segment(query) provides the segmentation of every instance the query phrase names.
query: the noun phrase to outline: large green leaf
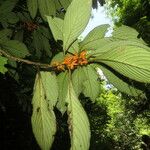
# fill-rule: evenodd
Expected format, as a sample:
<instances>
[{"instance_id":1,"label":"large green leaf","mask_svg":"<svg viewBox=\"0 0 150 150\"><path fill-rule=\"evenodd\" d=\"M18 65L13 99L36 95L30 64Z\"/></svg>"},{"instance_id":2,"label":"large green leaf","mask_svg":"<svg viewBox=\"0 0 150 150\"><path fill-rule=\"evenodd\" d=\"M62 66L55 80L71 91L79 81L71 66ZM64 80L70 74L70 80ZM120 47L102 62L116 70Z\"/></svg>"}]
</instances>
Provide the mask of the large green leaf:
<instances>
[{"instance_id":1,"label":"large green leaf","mask_svg":"<svg viewBox=\"0 0 150 150\"><path fill-rule=\"evenodd\" d=\"M4 67L5 64L7 64L7 58L3 57L0 56L0 71L3 75L6 71L7 73L7 68Z\"/></svg>"},{"instance_id":2,"label":"large green leaf","mask_svg":"<svg viewBox=\"0 0 150 150\"><path fill-rule=\"evenodd\" d=\"M7 41L1 44L2 48L12 55L18 57L22 58L28 55L29 55L28 49L27 48L25 44L15 40L10 40L8 41Z\"/></svg>"},{"instance_id":3,"label":"large green leaf","mask_svg":"<svg viewBox=\"0 0 150 150\"><path fill-rule=\"evenodd\" d=\"M34 19L37 13L38 7L38 0L27 0L27 3L28 9L32 18Z\"/></svg>"},{"instance_id":4,"label":"large green leaf","mask_svg":"<svg viewBox=\"0 0 150 150\"><path fill-rule=\"evenodd\" d=\"M63 36L63 46L65 52L68 48L77 38L82 32L86 26L89 20L91 12L92 4L92 0L73 0L69 7L68 8L65 17L64 21Z\"/></svg>"},{"instance_id":5,"label":"large green leaf","mask_svg":"<svg viewBox=\"0 0 150 150\"><path fill-rule=\"evenodd\" d=\"M33 103L33 107L32 122L32 126L33 132L38 143L42 150L48 150L50 149L52 144L54 140L54 136L56 132L56 119L53 110L53 106L49 104L48 106L47 97L44 87L44 83L42 82L40 74L37 74L34 87L32 105Z\"/></svg>"},{"instance_id":6,"label":"large green leaf","mask_svg":"<svg viewBox=\"0 0 150 150\"><path fill-rule=\"evenodd\" d=\"M68 116L68 120L69 130L71 142L71 146L70 150L88 150L90 145L90 136L91 138L90 130L90 126L88 118L85 111L84 110L76 95L71 82L70 80L68 87L68 90L67 94L66 101L68 104L67 110Z\"/></svg>"},{"instance_id":7,"label":"large green leaf","mask_svg":"<svg viewBox=\"0 0 150 150\"><path fill-rule=\"evenodd\" d=\"M55 106L58 98L58 86L57 79L55 73L49 72L40 72L41 78L43 85L43 87L45 91L47 97L46 97L49 103L53 106Z\"/></svg>"},{"instance_id":8,"label":"large green leaf","mask_svg":"<svg viewBox=\"0 0 150 150\"><path fill-rule=\"evenodd\" d=\"M114 73L105 67L104 67L100 65L99 67L103 72L106 77L111 84L115 86L118 90L131 96L138 97L136 96L140 96L144 93L143 92L132 85L132 84L130 85L126 82L123 80L118 76Z\"/></svg>"},{"instance_id":9,"label":"large green leaf","mask_svg":"<svg viewBox=\"0 0 150 150\"><path fill-rule=\"evenodd\" d=\"M56 41L59 40L63 40L63 20L59 18L54 17L53 19L51 16L47 16L47 19L51 30L53 34L54 38Z\"/></svg>"},{"instance_id":10,"label":"large green leaf","mask_svg":"<svg viewBox=\"0 0 150 150\"><path fill-rule=\"evenodd\" d=\"M4 29L0 31L0 43L4 43L2 42L9 40L10 37L12 33L12 30L8 29Z\"/></svg>"},{"instance_id":11,"label":"large green leaf","mask_svg":"<svg viewBox=\"0 0 150 150\"><path fill-rule=\"evenodd\" d=\"M93 51L92 50L88 52L90 54L88 55L93 55L93 57L97 57L97 55L100 55L108 51L115 50L113 49L119 48L120 48L120 49L125 47L128 46L132 46L142 48L148 51L150 51L150 47L147 46L142 43L138 42L139 41L127 40L114 40L111 38L109 38L109 42L108 43L106 39L106 42L103 46L101 42L101 45L97 50ZM105 41L105 38L104 39Z\"/></svg>"},{"instance_id":12,"label":"large green leaf","mask_svg":"<svg viewBox=\"0 0 150 150\"><path fill-rule=\"evenodd\" d=\"M144 43L145 42L141 39L139 39L137 38L139 34L135 29L124 25L123 25L120 27L115 29L113 33L113 38L121 40L132 40L137 41L137 39L139 43L140 42Z\"/></svg>"},{"instance_id":13,"label":"large green leaf","mask_svg":"<svg viewBox=\"0 0 150 150\"><path fill-rule=\"evenodd\" d=\"M108 41L105 40L109 39L107 38L104 39L102 38L104 38L104 37L109 26L108 24L103 24L105 25L101 25L93 29L85 38L81 43L80 45L81 49L82 50L86 49L87 50L92 49L96 49L100 47L104 44L106 43L101 43L102 39L104 40L102 41L105 42L106 41L108 43Z\"/></svg>"},{"instance_id":14,"label":"large green leaf","mask_svg":"<svg viewBox=\"0 0 150 150\"><path fill-rule=\"evenodd\" d=\"M92 101L96 101L95 100L98 96L100 92L100 85L97 79L98 79L98 74L94 68L93 69L92 65L88 65L87 67L84 67L84 71L86 76L85 75L86 80L87 81L83 82L84 89L83 90L84 95L91 98Z\"/></svg>"},{"instance_id":15,"label":"large green leaf","mask_svg":"<svg viewBox=\"0 0 150 150\"><path fill-rule=\"evenodd\" d=\"M56 11L54 0L38 0L39 10L41 14L41 16L42 16L44 20L46 20L46 16L48 16L55 15Z\"/></svg>"},{"instance_id":16,"label":"large green leaf","mask_svg":"<svg viewBox=\"0 0 150 150\"><path fill-rule=\"evenodd\" d=\"M79 95L83 90L83 83L86 79L85 76L86 76L84 71L82 67L78 67L77 70L76 68L72 74L72 80L73 86L77 96L79 96Z\"/></svg>"},{"instance_id":17,"label":"large green leaf","mask_svg":"<svg viewBox=\"0 0 150 150\"><path fill-rule=\"evenodd\" d=\"M66 98L68 89L69 78L69 74L67 70L66 72L61 72L57 77L59 88L59 97L57 105L57 108L61 111L62 115L66 110L67 106L66 100L65 102Z\"/></svg>"},{"instance_id":18,"label":"large green leaf","mask_svg":"<svg viewBox=\"0 0 150 150\"><path fill-rule=\"evenodd\" d=\"M68 116L68 121L70 136L71 142L71 146L70 150L87 150L89 149L90 141L90 127L87 115L77 97L74 90L71 81L68 86L69 86L68 89L67 94L66 101L68 104L67 110Z\"/></svg>"},{"instance_id":19,"label":"large green leaf","mask_svg":"<svg viewBox=\"0 0 150 150\"><path fill-rule=\"evenodd\" d=\"M124 45L118 45L115 49L109 50L96 56L95 54L95 58L92 60L94 61L103 63L109 66L121 74L131 79L141 82L150 83L150 51L141 47L139 47L128 45L130 46Z\"/></svg>"}]
</instances>

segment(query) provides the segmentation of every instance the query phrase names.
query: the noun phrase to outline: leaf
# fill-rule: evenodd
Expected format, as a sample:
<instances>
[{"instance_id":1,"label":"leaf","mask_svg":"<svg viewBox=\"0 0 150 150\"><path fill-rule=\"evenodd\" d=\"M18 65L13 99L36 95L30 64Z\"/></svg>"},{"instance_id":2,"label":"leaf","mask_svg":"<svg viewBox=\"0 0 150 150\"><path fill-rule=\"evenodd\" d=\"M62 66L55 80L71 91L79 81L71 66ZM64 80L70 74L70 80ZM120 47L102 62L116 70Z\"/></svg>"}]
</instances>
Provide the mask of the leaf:
<instances>
[{"instance_id":1,"label":"leaf","mask_svg":"<svg viewBox=\"0 0 150 150\"><path fill-rule=\"evenodd\" d=\"M45 50L46 54L50 57L52 56L50 45L49 40L43 36L41 36L42 40L43 50Z\"/></svg>"},{"instance_id":2,"label":"leaf","mask_svg":"<svg viewBox=\"0 0 150 150\"><path fill-rule=\"evenodd\" d=\"M142 91L131 85L130 85L120 78L118 77L120 76L118 76L111 71L105 67L104 68L101 64L99 67L103 72L106 77L110 83L114 85L118 90L131 96L137 97L138 96L142 95L143 93Z\"/></svg>"},{"instance_id":3,"label":"leaf","mask_svg":"<svg viewBox=\"0 0 150 150\"><path fill-rule=\"evenodd\" d=\"M41 76L42 84L43 82L43 87L45 91L47 97L46 98L52 106L55 106L58 98L58 86L57 79L55 73L49 72L42 72L44 71L40 72Z\"/></svg>"},{"instance_id":4,"label":"leaf","mask_svg":"<svg viewBox=\"0 0 150 150\"><path fill-rule=\"evenodd\" d=\"M92 4L92 0L73 0L69 7L68 8L65 17L64 21L63 36L63 46L65 52L68 48L77 38L82 32L86 26L89 20L91 12Z\"/></svg>"},{"instance_id":5,"label":"leaf","mask_svg":"<svg viewBox=\"0 0 150 150\"><path fill-rule=\"evenodd\" d=\"M57 77L59 89L59 100L57 104L57 107L62 114L64 114L65 110L66 112L67 105L65 100L66 100L67 93L68 89L69 75L67 71L65 72L61 72Z\"/></svg>"},{"instance_id":6,"label":"leaf","mask_svg":"<svg viewBox=\"0 0 150 150\"><path fill-rule=\"evenodd\" d=\"M6 41L6 42L2 44L2 48L12 55L18 57L23 58L28 55L29 55L28 49L27 48L25 44L15 40L8 40L10 41Z\"/></svg>"},{"instance_id":7,"label":"leaf","mask_svg":"<svg viewBox=\"0 0 150 150\"><path fill-rule=\"evenodd\" d=\"M113 33L113 38L115 38L121 40L132 40L144 43L145 42L141 39L139 39L137 38L139 34L135 29L124 25L122 25L122 26L115 29Z\"/></svg>"},{"instance_id":8,"label":"leaf","mask_svg":"<svg viewBox=\"0 0 150 150\"><path fill-rule=\"evenodd\" d=\"M78 99L77 98L71 82L70 80L68 91L67 94L66 101L68 104L67 110L68 116L68 120L69 130L71 142L71 146L70 150L88 150L90 145L90 138L91 136L90 131L90 127L87 115Z\"/></svg>"},{"instance_id":9,"label":"leaf","mask_svg":"<svg viewBox=\"0 0 150 150\"><path fill-rule=\"evenodd\" d=\"M37 13L38 7L38 0L27 0L27 6L29 11L32 18L34 19Z\"/></svg>"},{"instance_id":10,"label":"leaf","mask_svg":"<svg viewBox=\"0 0 150 150\"><path fill-rule=\"evenodd\" d=\"M0 71L2 74L6 74L4 73L8 71L7 68L6 69L4 65L7 64L7 58L0 56Z\"/></svg>"},{"instance_id":11,"label":"leaf","mask_svg":"<svg viewBox=\"0 0 150 150\"><path fill-rule=\"evenodd\" d=\"M84 89L83 90L84 95L91 98L92 101L96 101L95 100L98 96L100 92L100 85L97 79L98 79L98 75L95 69L90 65L88 65L88 66L84 68L84 70L86 77L85 75L86 80L87 81L83 82Z\"/></svg>"},{"instance_id":12,"label":"leaf","mask_svg":"<svg viewBox=\"0 0 150 150\"><path fill-rule=\"evenodd\" d=\"M3 1L2 5L0 7L0 16L3 14L7 14L11 12L15 6L18 1L19 0L10 0L12 1L8 0L4 0L6 1Z\"/></svg>"},{"instance_id":13,"label":"leaf","mask_svg":"<svg viewBox=\"0 0 150 150\"><path fill-rule=\"evenodd\" d=\"M85 76L86 76L84 71L82 67L78 67L77 70L76 68L72 74L72 81L75 92L78 97L79 95L83 90L83 83L85 80Z\"/></svg>"},{"instance_id":14,"label":"leaf","mask_svg":"<svg viewBox=\"0 0 150 150\"><path fill-rule=\"evenodd\" d=\"M86 50L92 49L96 49L101 46L102 46L103 43L101 42L102 38L105 43L105 40L110 39L108 38L103 39L109 26L108 24L103 24L105 25L101 25L93 29L85 38L81 43L80 46L81 48L79 49L83 50L88 49ZM106 42L108 42L107 40Z\"/></svg>"},{"instance_id":15,"label":"leaf","mask_svg":"<svg viewBox=\"0 0 150 150\"><path fill-rule=\"evenodd\" d=\"M54 56L51 62L51 64L55 62L62 62L64 60L64 56L63 52L60 52Z\"/></svg>"},{"instance_id":16,"label":"leaf","mask_svg":"<svg viewBox=\"0 0 150 150\"><path fill-rule=\"evenodd\" d=\"M71 46L68 51L74 54L74 53L78 53L79 51L79 45L78 41L75 41Z\"/></svg>"},{"instance_id":17,"label":"leaf","mask_svg":"<svg viewBox=\"0 0 150 150\"><path fill-rule=\"evenodd\" d=\"M43 19L46 20L46 16L56 15L55 14L56 10L54 0L38 0L39 10Z\"/></svg>"},{"instance_id":18,"label":"leaf","mask_svg":"<svg viewBox=\"0 0 150 150\"><path fill-rule=\"evenodd\" d=\"M133 80L135 80L141 82L150 83L150 52L145 49L141 47L132 46L128 45L130 46L123 45L125 46L119 45L114 49L110 50L100 55L94 56L96 57L92 60L94 61L103 63L109 66L121 74Z\"/></svg>"},{"instance_id":19,"label":"leaf","mask_svg":"<svg viewBox=\"0 0 150 150\"><path fill-rule=\"evenodd\" d=\"M6 16L5 17L4 21L5 21L11 24L15 24L19 21L19 17L15 14L17 13L11 12Z\"/></svg>"},{"instance_id":20,"label":"leaf","mask_svg":"<svg viewBox=\"0 0 150 150\"><path fill-rule=\"evenodd\" d=\"M45 95L46 95L43 85L41 78L39 74L37 74L34 87L33 98L32 102L33 106L33 112L31 120L32 122L32 127L34 135L38 143L42 150L49 150L51 147L54 140L54 136L56 132L56 119L54 114L52 105L49 105L49 108L48 105L47 100Z\"/></svg>"},{"instance_id":21,"label":"leaf","mask_svg":"<svg viewBox=\"0 0 150 150\"><path fill-rule=\"evenodd\" d=\"M66 10L70 4L72 0L61 0L60 2L64 9Z\"/></svg>"},{"instance_id":22,"label":"leaf","mask_svg":"<svg viewBox=\"0 0 150 150\"><path fill-rule=\"evenodd\" d=\"M131 46L142 48L148 51L150 51L150 48L142 43L138 42L139 41L125 40L114 40L111 38L110 37L110 42L106 42L105 44L100 46L97 50L93 51L90 51L90 55L93 55L93 57L97 57L97 55L100 55L108 51L112 51L111 50L121 47L120 48L122 47Z\"/></svg>"},{"instance_id":23,"label":"leaf","mask_svg":"<svg viewBox=\"0 0 150 150\"><path fill-rule=\"evenodd\" d=\"M48 19L49 26L51 30L55 40L57 41L58 40L63 40L63 20L59 18L54 17L53 19L51 16L47 16L47 21Z\"/></svg>"},{"instance_id":24,"label":"leaf","mask_svg":"<svg viewBox=\"0 0 150 150\"><path fill-rule=\"evenodd\" d=\"M4 43L2 42L9 40L10 37L12 33L12 30L8 29L4 29L0 31L0 43Z\"/></svg>"}]
</instances>

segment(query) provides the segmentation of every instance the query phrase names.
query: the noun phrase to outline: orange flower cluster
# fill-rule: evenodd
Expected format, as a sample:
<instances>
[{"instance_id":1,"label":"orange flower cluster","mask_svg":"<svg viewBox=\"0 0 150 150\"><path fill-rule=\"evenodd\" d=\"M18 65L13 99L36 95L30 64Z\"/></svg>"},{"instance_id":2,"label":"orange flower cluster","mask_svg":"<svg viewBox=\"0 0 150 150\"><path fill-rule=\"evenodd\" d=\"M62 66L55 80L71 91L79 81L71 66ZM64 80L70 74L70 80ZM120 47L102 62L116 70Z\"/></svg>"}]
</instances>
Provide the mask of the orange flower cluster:
<instances>
[{"instance_id":1,"label":"orange flower cluster","mask_svg":"<svg viewBox=\"0 0 150 150\"><path fill-rule=\"evenodd\" d=\"M28 31L33 31L38 28L38 25L32 22L24 22L23 25Z\"/></svg>"},{"instance_id":2,"label":"orange flower cluster","mask_svg":"<svg viewBox=\"0 0 150 150\"><path fill-rule=\"evenodd\" d=\"M88 62L86 58L86 51L83 51L79 54L77 54L77 53L73 55L70 56L70 55L66 57L65 57L64 61L60 63L56 62L55 62L52 64L56 69L60 71L64 71L65 69L66 68L70 70L72 70L76 68L78 66L86 65Z\"/></svg>"}]
</instances>

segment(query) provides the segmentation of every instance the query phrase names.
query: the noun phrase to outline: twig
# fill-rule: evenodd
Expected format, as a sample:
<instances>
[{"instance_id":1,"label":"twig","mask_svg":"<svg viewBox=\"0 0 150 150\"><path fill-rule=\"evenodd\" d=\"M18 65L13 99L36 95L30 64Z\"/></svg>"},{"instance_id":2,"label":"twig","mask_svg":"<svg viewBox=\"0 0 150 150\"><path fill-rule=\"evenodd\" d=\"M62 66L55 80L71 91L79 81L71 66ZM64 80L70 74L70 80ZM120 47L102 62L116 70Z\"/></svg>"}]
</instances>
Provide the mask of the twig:
<instances>
[{"instance_id":1,"label":"twig","mask_svg":"<svg viewBox=\"0 0 150 150\"><path fill-rule=\"evenodd\" d=\"M18 62L27 63L25 64L37 66L41 68L46 68L53 69L53 67L49 64L45 64L37 62L35 62L27 60L13 56L9 54L2 50L0 50L0 55L2 55L6 57L11 60L17 61Z\"/></svg>"}]
</instances>

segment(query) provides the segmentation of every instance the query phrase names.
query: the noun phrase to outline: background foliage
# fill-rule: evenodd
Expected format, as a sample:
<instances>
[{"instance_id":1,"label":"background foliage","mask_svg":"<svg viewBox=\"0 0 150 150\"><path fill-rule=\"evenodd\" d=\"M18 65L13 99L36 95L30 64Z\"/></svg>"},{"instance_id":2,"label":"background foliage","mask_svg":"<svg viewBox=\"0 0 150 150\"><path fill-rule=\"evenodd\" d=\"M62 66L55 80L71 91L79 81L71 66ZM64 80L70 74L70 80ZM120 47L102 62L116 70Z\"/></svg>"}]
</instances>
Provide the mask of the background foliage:
<instances>
[{"instance_id":1,"label":"background foliage","mask_svg":"<svg viewBox=\"0 0 150 150\"><path fill-rule=\"evenodd\" d=\"M43 111L49 114L37 117L35 115L40 109L33 109L33 115L32 122L38 122L37 128L42 128L44 125L51 124L50 119L55 121L54 112L48 113L46 104L41 100L40 103L35 101L35 98L48 100L49 98L55 100L58 95L53 95L43 89L51 88L50 85L57 85L50 80L46 77L56 78L53 74L44 74L39 77L36 74L38 66L42 66L42 71L50 71L46 67L54 57L58 53L66 50L69 45L67 42L71 43L75 40L77 35L84 29L85 23L83 22L79 25L83 28L76 32L74 27L78 26L73 15L79 16L81 11L72 14L70 32L68 35L68 28L64 29L65 36L61 35L57 30L56 24L61 24L71 0L52 1L48 0L29 0L25 1L21 0L2 0L0 3L0 48L6 52L0 51L1 55L7 56L7 58L0 56L1 88L1 98L0 105L3 116L2 121L4 121L3 129L6 136L1 136L4 140L2 145L7 149L14 147L17 149L39 149L32 134L30 120L32 109L31 103L33 88L35 86L34 90L33 106L37 106L42 105L41 115ZM135 82L130 82L130 80L119 75L113 69L117 69L115 65L110 61L114 60L111 53L104 56L110 60L107 62L103 61L104 65L100 66L112 83L114 79L119 82L114 84L121 90L121 87L118 86L120 82L126 87L127 83L137 92L145 91L147 97L134 99L132 93L123 89L129 95L123 94L122 98L119 92L113 89L109 90L105 89L107 85L101 81L97 82L97 76L93 70L93 66L83 67L89 80L83 85L87 88L83 89L84 97L81 93L80 98L84 107L88 113L90 118L92 135L91 144L91 150L97 149L101 146L101 149L140 149L141 145L148 149L149 137L149 120L147 119L149 115L149 104L148 85ZM149 36L148 23L148 13L147 9L148 1L143 4L139 1L132 3L115 1L120 7L125 6L122 12L120 8L115 15L120 16L120 23L133 26L139 31L144 40L148 43ZM55 112L57 121L57 131L55 141L51 134L56 131L55 123L47 138L48 139L50 135L54 141L51 149L69 149L71 141L69 137L67 117L66 113L62 116L59 111L55 108ZM80 45L81 50L87 49L98 50L91 54L99 58L95 61L101 62L101 56L99 53L101 44L110 42L113 39L103 39L108 25L104 25L97 28L91 33L87 37ZM81 75L80 67L72 74L73 78L73 86L77 85L74 92L71 84L69 90L65 84L59 82L60 86L64 85L63 89L65 88L73 94L67 96L67 102L71 101L72 98L76 99L75 92L79 95L81 85L76 83L77 74ZM123 39L119 39L113 46L117 49L118 41L121 45L123 40L127 40L123 34L118 30L113 40L116 40L121 35ZM124 16L125 12L131 8L136 5L134 12L128 20L128 16ZM145 54L145 49L148 49L145 43L140 43L143 41L138 40L139 44L144 49L137 49ZM134 41L137 34L134 30L128 29L133 32L127 37ZM145 11L141 17L141 14L138 21L135 16L135 12L142 10ZM144 73L142 80L139 74L138 81L146 82L150 79L144 77L148 74ZM80 113L84 115L84 111L76 100L73 106L77 105ZM69 105L69 111L76 115L77 109ZM87 17L86 21L90 15L89 9L85 8L83 10L84 14L88 13ZM137 46L136 40L131 43L128 40L126 44ZM104 52L110 50L111 43L109 46L103 47ZM49 109L51 110L56 101L49 103ZM47 22L45 15L59 17L56 19L49 17ZM39 140L38 143L44 149L48 149L46 144L43 146ZM93 1L93 8L97 8L97 1ZM65 73L57 78L61 81ZM71 49L78 49L76 43ZM39 135L38 129L32 131ZM37 76L37 82L34 86L34 80ZM111 69L106 67L110 62ZM100 98L96 98L101 90ZM116 3L113 3L109 6L114 7ZM66 45L63 45L62 38L64 39ZM127 75L133 79L133 75L129 74ZM42 81L46 87L40 85ZM83 5L87 1L81 1ZM72 34L76 37L68 37ZM48 81L49 84L45 84L45 80ZM92 103L87 97L91 97ZM67 109L64 107L62 113ZM44 122L40 120L45 117ZM89 137L88 132L84 133ZM70 8L70 12L75 8ZM69 16L64 19L69 20ZM143 23L147 27L143 28ZM141 69L146 69L142 65ZM46 120L48 115L50 120ZM85 143L84 147L89 147ZM105 2L100 1L101 5ZM61 98L65 95L59 95ZM48 3L51 8L47 7ZM88 45L89 41L93 42ZM141 84L144 89L140 88ZM135 18L135 22L131 23ZM44 93L44 97L40 92ZM127 73L122 71L122 74ZM11 138L9 141L9 134ZM112 72L107 71L110 69ZM12 115L13 112L17 113ZM130 51L126 51L130 54ZM78 121L81 121L79 117ZM18 124L22 124L20 127ZM10 141L14 138L14 141ZM18 106L20 105L22 109Z\"/></svg>"}]
</instances>

